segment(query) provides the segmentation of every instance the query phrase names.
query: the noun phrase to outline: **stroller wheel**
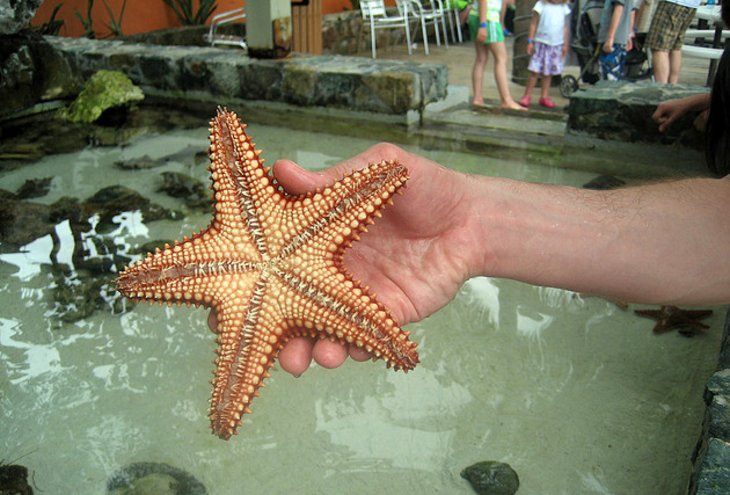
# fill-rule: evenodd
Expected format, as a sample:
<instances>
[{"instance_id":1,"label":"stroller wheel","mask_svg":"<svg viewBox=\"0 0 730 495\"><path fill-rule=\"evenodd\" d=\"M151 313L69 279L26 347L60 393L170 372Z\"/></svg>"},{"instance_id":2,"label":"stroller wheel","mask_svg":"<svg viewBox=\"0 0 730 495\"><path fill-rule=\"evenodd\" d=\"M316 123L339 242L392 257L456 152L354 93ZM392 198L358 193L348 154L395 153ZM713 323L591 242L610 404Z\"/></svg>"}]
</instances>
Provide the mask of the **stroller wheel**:
<instances>
[{"instance_id":1,"label":"stroller wheel","mask_svg":"<svg viewBox=\"0 0 730 495\"><path fill-rule=\"evenodd\" d=\"M565 98L569 98L578 88L578 82L576 78L570 75L563 75L561 79L560 88L560 94Z\"/></svg>"}]
</instances>

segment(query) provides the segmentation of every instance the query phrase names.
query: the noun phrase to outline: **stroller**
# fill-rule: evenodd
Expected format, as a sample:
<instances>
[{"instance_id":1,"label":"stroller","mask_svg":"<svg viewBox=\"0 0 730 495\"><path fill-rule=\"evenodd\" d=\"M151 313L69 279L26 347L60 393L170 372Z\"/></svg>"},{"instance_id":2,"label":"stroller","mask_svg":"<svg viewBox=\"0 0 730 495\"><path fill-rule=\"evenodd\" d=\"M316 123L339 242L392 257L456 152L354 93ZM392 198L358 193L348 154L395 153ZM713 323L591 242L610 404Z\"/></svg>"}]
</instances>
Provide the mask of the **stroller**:
<instances>
[{"instance_id":1,"label":"stroller","mask_svg":"<svg viewBox=\"0 0 730 495\"><path fill-rule=\"evenodd\" d=\"M604 0L576 0L570 21L570 46L581 69L578 78L571 75L563 75L561 79L560 92L563 97L568 98L579 88L578 79L588 84L595 84L600 78L599 59L601 52L601 47L598 41L599 24L604 6ZM651 77L651 68L643 67L649 58L643 50L645 34L639 34L635 39L634 47L626 55L624 74L624 80L635 81Z\"/></svg>"}]
</instances>

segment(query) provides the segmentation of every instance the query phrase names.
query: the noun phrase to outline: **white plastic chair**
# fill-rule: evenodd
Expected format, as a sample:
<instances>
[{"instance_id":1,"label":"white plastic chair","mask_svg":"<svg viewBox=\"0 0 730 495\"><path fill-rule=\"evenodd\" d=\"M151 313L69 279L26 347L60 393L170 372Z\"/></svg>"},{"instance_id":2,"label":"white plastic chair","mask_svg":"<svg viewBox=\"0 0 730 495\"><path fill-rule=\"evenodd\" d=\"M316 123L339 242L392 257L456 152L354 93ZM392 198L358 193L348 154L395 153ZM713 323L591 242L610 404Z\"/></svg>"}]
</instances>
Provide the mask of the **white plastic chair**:
<instances>
[{"instance_id":1,"label":"white plastic chair","mask_svg":"<svg viewBox=\"0 0 730 495\"><path fill-rule=\"evenodd\" d=\"M396 4L401 15L405 11L410 11L413 17L420 23L421 27L425 53L429 55L427 28L428 25L433 25L437 44L440 45L440 31L443 20L442 12L436 9L428 9L424 7L419 0L396 0ZM415 34L416 24L412 34Z\"/></svg>"},{"instance_id":2,"label":"white plastic chair","mask_svg":"<svg viewBox=\"0 0 730 495\"><path fill-rule=\"evenodd\" d=\"M217 33L218 28L222 25L246 18L245 8L239 8L218 14L212 17L209 32L205 35L205 39L213 46L217 44L238 46L247 50L246 40L242 37L233 35L223 35Z\"/></svg>"},{"instance_id":3,"label":"white plastic chair","mask_svg":"<svg viewBox=\"0 0 730 495\"><path fill-rule=\"evenodd\" d=\"M445 16L448 20L453 43L462 43L463 39L458 9L455 0L446 0L446 3L444 7L444 12Z\"/></svg>"},{"instance_id":4,"label":"white plastic chair","mask_svg":"<svg viewBox=\"0 0 730 495\"><path fill-rule=\"evenodd\" d=\"M360 0L360 8L364 23L369 26L371 39L371 48L372 58L376 58L376 30L381 29L386 29L403 28L405 32L408 51L409 55L412 54L412 50L408 18L408 9L402 12L399 10L398 16L388 14L385 8L383 0Z\"/></svg>"}]
</instances>

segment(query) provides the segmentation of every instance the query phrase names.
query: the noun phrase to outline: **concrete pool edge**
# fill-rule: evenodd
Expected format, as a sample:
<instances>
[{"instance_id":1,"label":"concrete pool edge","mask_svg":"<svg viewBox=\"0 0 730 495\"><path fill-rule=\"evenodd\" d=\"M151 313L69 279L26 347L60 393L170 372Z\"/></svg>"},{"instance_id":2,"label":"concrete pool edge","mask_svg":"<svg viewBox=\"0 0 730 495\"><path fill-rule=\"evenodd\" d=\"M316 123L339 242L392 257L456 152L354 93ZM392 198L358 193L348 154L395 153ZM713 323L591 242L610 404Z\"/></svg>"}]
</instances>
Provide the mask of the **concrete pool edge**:
<instances>
[{"instance_id":1,"label":"concrete pool edge","mask_svg":"<svg viewBox=\"0 0 730 495\"><path fill-rule=\"evenodd\" d=\"M704 395L704 399L707 407L702 427L702 433L698 441L692 456L693 470L688 491L690 495L705 495L730 493L730 310L728 310L725 321L722 341L717 370L708 381Z\"/></svg>"}]
</instances>

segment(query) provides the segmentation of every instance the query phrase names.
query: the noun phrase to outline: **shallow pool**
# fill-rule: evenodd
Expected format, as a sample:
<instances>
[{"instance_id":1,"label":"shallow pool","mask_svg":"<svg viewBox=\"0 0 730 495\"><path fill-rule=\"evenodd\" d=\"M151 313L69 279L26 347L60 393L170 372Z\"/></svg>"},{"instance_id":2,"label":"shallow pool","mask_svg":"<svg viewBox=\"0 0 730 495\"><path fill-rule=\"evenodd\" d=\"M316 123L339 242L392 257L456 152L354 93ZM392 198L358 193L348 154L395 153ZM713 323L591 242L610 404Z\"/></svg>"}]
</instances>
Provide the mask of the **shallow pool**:
<instances>
[{"instance_id":1,"label":"shallow pool","mask_svg":"<svg viewBox=\"0 0 730 495\"><path fill-rule=\"evenodd\" d=\"M209 215L157 191L162 171L182 172L207 183L206 162L193 156L207 147L207 128L140 136L126 146L95 148L51 157L0 175L0 187L14 192L29 178L54 177L48 195L31 200L50 205L65 195L86 199L105 186L122 184L179 213L175 218L144 223L139 212L117 215L112 229L93 224L82 237L64 220L52 232L16 248L0 245L0 411L0 459L27 465L39 493L105 494L108 478L134 462L164 463L186 471L206 486L209 494L474 493L458 473L481 459L509 462L521 478L520 494L629 493L684 494L689 474L691 452L699 434L704 410L701 391L716 365L723 311L715 311L708 334L689 339L675 333L653 336L652 323L611 302L555 289L534 287L506 280L479 278L469 281L450 305L424 321L410 325L422 362L408 375L387 370L382 362L350 363L332 372L315 366L297 380L276 368L236 437L226 443L211 434L207 417L214 339L206 324L207 311L140 304L131 309L102 281L95 308L80 318L67 314L74 301L57 297L59 284L86 287L83 273L77 273L78 243L85 243L86 258L110 259L109 245L125 255L149 240L181 238L208 225ZM313 169L330 165L372 145L370 140L327 136L254 124L248 129L269 163L285 156ZM435 160L463 171L581 186L596 174L453 152L428 151ZM173 157L150 170L121 170L113 163L145 157Z\"/></svg>"}]
</instances>

